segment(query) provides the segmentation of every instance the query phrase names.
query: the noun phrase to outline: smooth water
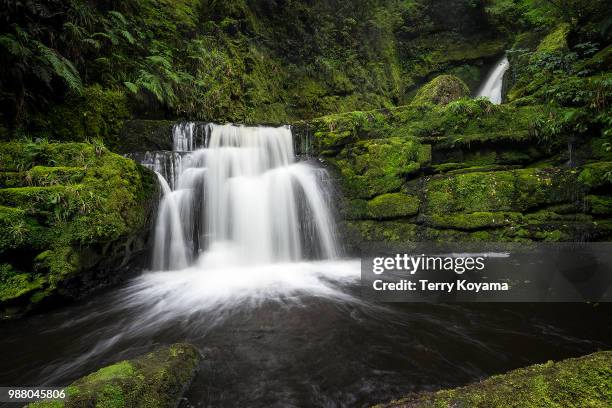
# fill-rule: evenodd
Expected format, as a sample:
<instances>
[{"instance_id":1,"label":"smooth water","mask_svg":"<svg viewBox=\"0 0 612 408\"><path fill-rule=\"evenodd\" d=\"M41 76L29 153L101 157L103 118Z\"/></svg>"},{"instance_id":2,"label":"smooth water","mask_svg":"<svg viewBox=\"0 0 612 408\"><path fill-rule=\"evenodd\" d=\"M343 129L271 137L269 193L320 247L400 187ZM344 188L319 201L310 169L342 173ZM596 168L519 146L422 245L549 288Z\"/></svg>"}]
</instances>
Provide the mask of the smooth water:
<instances>
[{"instance_id":1,"label":"smooth water","mask_svg":"<svg viewBox=\"0 0 612 408\"><path fill-rule=\"evenodd\" d=\"M303 162L295 162L291 130L287 127L254 127L208 124L199 138L194 124L187 123L175 126L173 134L175 152L189 152L180 157L180 164L171 167L178 170L169 176L159 172L160 176L174 178L173 187L161 180L165 188L155 229L153 270L173 270L197 263L202 271L209 270L211 258L217 266L220 262L232 266L238 263L249 265L302 260L307 258L334 259L338 256L332 217L328 208L329 197L321 186L326 174L324 170Z\"/></svg>"},{"instance_id":2,"label":"smooth water","mask_svg":"<svg viewBox=\"0 0 612 408\"><path fill-rule=\"evenodd\" d=\"M198 374L186 395L193 406L237 407L298 406L364 406L393 399L411 392L461 385L525 365L589 353L611 347L610 305L564 304L373 304L362 301L359 296L359 263L354 261L322 261L220 269L204 275L197 267L175 272L149 272L133 280L120 289L97 296L88 301L22 320L0 324L0 347L5 351L0 362L0 385L65 385L79 377L118 360L134 357L174 342L189 342L197 346L205 357Z\"/></svg>"},{"instance_id":3,"label":"smooth water","mask_svg":"<svg viewBox=\"0 0 612 408\"><path fill-rule=\"evenodd\" d=\"M476 96L481 97L486 97L490 99L493 104L501 104L502 100L503 78L505 73L509 67L509 62L506 56L504 56L494 66L489 73L478 91Z\"/></svg>"},{"instance_id":4,"label":"smooth water","mask_svg":"<svg viewBox=\"0 0 612 408\"><path fill-rule=\"evenodd\" d=\"M14 322L0 322L0 347L4 352L0 364L0 385L64 385L105 365L136 356L175 342L191 342L204 354L204 361L186 396L193 406L237 407L300 406L364 406L397 398L410 392L456 386L528 364L583 354L610 347L612 335L609 305L449 304L383 304L364 301L360 296L360 261L340 259L324 170L310 164L294 162L290 129L181 124L174 129L175 151L149 155L151 165L158 172L163 194L155 230L154 269L113 290L96 296L87 301Z\"/></svg>"}]
</instances>

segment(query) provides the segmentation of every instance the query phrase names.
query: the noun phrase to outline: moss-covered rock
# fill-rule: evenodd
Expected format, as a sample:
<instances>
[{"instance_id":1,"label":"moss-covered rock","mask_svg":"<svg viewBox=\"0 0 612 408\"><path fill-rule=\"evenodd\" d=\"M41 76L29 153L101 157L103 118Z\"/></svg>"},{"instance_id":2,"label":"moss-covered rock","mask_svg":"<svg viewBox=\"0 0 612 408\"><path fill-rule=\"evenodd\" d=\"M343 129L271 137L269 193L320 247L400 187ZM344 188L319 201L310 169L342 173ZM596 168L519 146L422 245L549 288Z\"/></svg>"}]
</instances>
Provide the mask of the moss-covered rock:
<instances>
[{"instance_id":1,"label":"moss-covered rock","mask_svg":"<svg viewBox=\"0 0 612 408\"><path fill-rule=\"evenodd\" d=\"M541 137L539 123L550 121L549 112L542 106L492 105L488 100L462 98L445 106L417 104L393 109L332 115L300 123L294 129L296 137L304 137L312 152L321 155L337 178L345 199L341 206L349 247L359 247L360 243L376 240L501 241L608 239L610 212L605 198L610 195L611 168L606 155L607 143L601 140L596 145L588 138L575 145L573 159L582 165L573 168L566 165L568 159L566 139L551 140ZM412 204L399 198L410 197Z\"/></svg>"},{"instance_id":2,"label":"moss-covered rock","mask_svg":"<svg viewBox=\"0 0 612 408\"><path fill-rule=\"evenodd\" d=\"M0 174L11 174L11 187L0 189L0 226L3 232L0 242L0 263L4 265L1 279L0 302L4 316L17 315L32 308L41 300L51 297L76 298L86 296L91 290L122 280L129 265L135 264L145 248L149 223L157 195L156 179L151 172L130 160L109 152L102 144L70 143L36 143L10 142L0 144Z\"/></svg>"},{"instance_id":3,"label":"moss-covered rock","mask_svg":"<svg viewBox=\"0 0 612 408\"><path fill-rule=\"evenodd\" d=\"M445 105L451 102L470 95L470 91L469 88L462 80L455 76L451 75L439 75L421 88L419 90L411 103L418 104L430 103L440 105Z\"/></svg>"},{"instance_id":4,"label":"moss-covered rock","mask_svg":"<svg viewBox=\"0 0 612 408\"><path fill-rule=\"evenodd\" d=\"M201 358L199 351L191 345L178 343L132 360L122 361L103 368L76 381L66 387L66 399L62 400L31 403L27 407L34 408L70 408L95 407L118 408L122 407L171 408L178 406L180 399L190 384L198 368Z\"/></svg>"},{"instance_id":5,"label":"moss-covered rock","mask_svg":"<svg viewBox=\"0 0 612 408\"><path fill-rule=\"evenodd\" d=\"M310 147L309 153L327 156L337 156L345 146L364 140L394 138L406 139L415 138L423 145L428 145L423 152L425 156L441 149L453 150L461 149L479 148L483 145L513 145L517 148L537 146L538 140L534 131L534 124L539 120L543 120L545 114L542 106L529 106L519 107L504 105L494 105L486 98L471 99L464 98L452 102L445 106L427 104L423 105L409 105L390 109L364 112L360 111L326 116L307 121L296 122L293 127L294 136ZM430 155L419 161L428 161Z\"/></svg>"},{"instance_id":6,"label":"moss-covered rock","mask_svg":"<svg viewBox=\"0 0 612 408\"><path fill-rule=\"evenodd\" d=\"M492 228L515 225L519 221L522 216L520 213L494 212L474 212L472 213L449 214L448 215L440 214L433 215L429 220L430 224L435 227L442 228L447 228L461 230L476 230L486 228Z\"/></svg>"},{"instance_id":7,"label":"moss-covered rock","mask_svg":"<svg viewBox=\"0 0 612 408\"><path fill-rule=\"evenodd\" d=\"M418 160L421 156L420 144L414 139L389 138L355 142L350 149L345 149L336 159L330 159L330 163L336 168L341 175L342 185L350 197L361 198L369 198L382 194L398 191L403 183L403 176L419 169L420 165Z\"/></svg>"},{"instance_id":8,"label":"moss-covered rock","mask_svg":"<svg viewBox=\"0 0 612 408\"><path fill-rule=\"evenodd\" d=\"M524 212L532 208L565 202L573 200L576 192L580 191L576 171L550 168L546 169L533 169L466 173L433 178L428 181L425 188L426 202L425 212L429 214L446 215L453 212L468 212L507 211Z\"/></svg>"},{"instance_id":9,"label":"moss-covered rock","mask_svg":"<svg viewBox=\"0 0 612 408\"><path fill-rule=\"evenodd\" d=\"M394 218L414 215L418 213L420 202L418 197L408 195L401 193L391 193L380 195L367 202L368 215L373 218L377 219Z\"/></svg>"},{"instance_id":10,"label":"moss-covered rock","mask_svg":"<svg viewBox=\"0 0 612 408\"><path fill-rule=\"evenodd\" d=\"M602 351L582 357L563 360L555 363L551 361L493 376L477 383L453 389L417 394L385 404L376 405L377 407L432 408L470 407L479 408L515 407L528 408L561 407L606 407L612 405L612 351Z\"/></svg>"},{"instance_id":11,"label":"moss-covered rock","mask_svg":"<svg viewBox=\"0 0 612 408\"><path fill-rule=\"evenodd\" d=\"M563 51L568 49L567 38L570 28L569 24L563 23L558 26L554 29L547 35L546 35L538 45L536 49L537 52L550 52Z\"/></svg>"}]
</instances>

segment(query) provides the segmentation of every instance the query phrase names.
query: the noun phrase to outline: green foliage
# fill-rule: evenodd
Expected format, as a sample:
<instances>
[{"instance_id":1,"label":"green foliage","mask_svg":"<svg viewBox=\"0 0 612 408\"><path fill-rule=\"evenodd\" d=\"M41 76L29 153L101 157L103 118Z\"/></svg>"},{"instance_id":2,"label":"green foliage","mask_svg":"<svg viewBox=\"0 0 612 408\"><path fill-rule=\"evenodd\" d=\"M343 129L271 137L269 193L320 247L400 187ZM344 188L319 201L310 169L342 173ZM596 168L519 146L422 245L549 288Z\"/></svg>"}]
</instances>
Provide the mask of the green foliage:
<instances>
[{"instance_id":1,"label":"green foliage","mask_svg":"<svg viewBox=\"0 0 612 408\"><path fill-rule=\"evenodd\" d=\"M495 27L488 24L481 4L454 0L446 4L452 18L440 13L438 5L426 0L359 0L350 4L329 0L314 2L294 0L273 5L268 1L139 0L127 3L74 0L39 0L19 3L2 11L4 21L8 22L0 31L0 45L4 50L1 66L7 71L0 81L3 121L14 135L32 128L50 133L66 134L70 130L36 120L49 111L48 106L72 104L82 89L98 85L105 90L127 93L133 115L150 117L180 116L203 120L276 123L337 112L388 107L407 101L418 85L435 74L446 72L460 65L466 77L478 78L479 64L501 52L504 47Z\"/></svg>"},{"instance_id":2,"label":"green foliage","mask_svg":"<svg viewBox=\"0 0 612 408\"><path fill-rule=\"evenodd\" d=\"M32 115L30 127L31 134L37 137L51 140L64 141L92 141L99 140L106 144L109 148L116 149L122 142L119 135L123 127L124 121L130 117L127 98L124 92L117 90L103 89L98 85L84 88L81 95L68 98L64 103L56 105L48 112Z\"/></svg>"},{"instance_id":3,"label":"green foliage","mask_svg":"<svg viewBox=\"0 0 612 408\"><path fill-rule=\"evenodd\" d=\"M0 301L6 301L30 294L34 291L40 289L44 281L42 278L33 276L29 274L15 271L11 265L7 264L0 264Z\"/></svg>"}]
</instances>

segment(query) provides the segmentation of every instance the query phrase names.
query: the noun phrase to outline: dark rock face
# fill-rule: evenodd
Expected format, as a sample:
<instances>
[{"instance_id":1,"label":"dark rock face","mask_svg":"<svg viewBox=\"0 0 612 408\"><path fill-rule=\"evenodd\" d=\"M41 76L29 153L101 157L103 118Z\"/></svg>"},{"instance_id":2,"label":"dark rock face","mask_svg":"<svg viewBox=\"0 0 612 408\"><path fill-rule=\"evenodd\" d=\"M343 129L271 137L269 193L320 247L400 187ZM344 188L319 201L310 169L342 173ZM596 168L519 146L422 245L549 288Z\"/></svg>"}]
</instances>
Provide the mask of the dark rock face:
<instances>
[{"instance_id":1,"label":"dark rock face","mask_svg":"<svg viewBox=\"0 0 612 408\"><path fill-rule=\"evenodd\" d=\"M172 150L172 127L175 122L166 120L131 120L126 122L121 131L119 137L121 141L118 147L117 152L122 154L129 153L149 151L159 151Z\"/></svg>"},{"instance_id":2,"label":"dark rock face","mask_svg":"<svg viewBox=\"0 0 612 408\"><path fill-rule=\"evenodd\" d=\"M40 402L28 405L32 407L62 407L71 408L96 406L113 407L144 407L173 408L179 405L182 396L189 386L198 369L202 357L197 349L193 345L177 343L159 350L136 358L132 360L122 361L103 368L76 381L66 388L67 399L61 401Z\"/></svg>"},{"instance_id":3,"label":"dark rock face","mask_svg":"<svg viewBox=\"0 0 612 408\"><path fill-rule=\"evenodd\" d=\"M44 304L85 297L94 291L121 281L144 264L148 238L158 196L156 179L153 173L132 161L108 151L101 145L78 143L32 143L10 142L0 144L0 181L5 188L0 189L0 225L4 233L0 243L0 304L4 317L16 316L35 309Z\"/></svg>"}]
</instances>

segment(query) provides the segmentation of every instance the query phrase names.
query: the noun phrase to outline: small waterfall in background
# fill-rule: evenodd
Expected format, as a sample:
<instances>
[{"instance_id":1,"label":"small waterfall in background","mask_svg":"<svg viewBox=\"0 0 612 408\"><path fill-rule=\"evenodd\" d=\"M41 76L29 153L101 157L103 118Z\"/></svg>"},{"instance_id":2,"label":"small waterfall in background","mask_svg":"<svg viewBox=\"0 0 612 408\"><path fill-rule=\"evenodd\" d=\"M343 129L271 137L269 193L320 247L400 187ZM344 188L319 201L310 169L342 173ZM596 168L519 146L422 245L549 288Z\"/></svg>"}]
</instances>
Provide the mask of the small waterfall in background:
<instances>
[{"instance_id":1,"label":"small waterfall in background","mask_svg":"<svg viewBox=\"0 0 612 408\"><path fill-rule=\"evenodd\" d=\"M173 152L147 152L141 162L158 173L163 193L155 228L153 270L170 270L183 269L195 263L208 266L267 264L277 262L292 262L308 259L335 259L338 254L334 236L333 219L328 208L329 200L322 183L327 176L325 170L303 162L296 162L290 127L252 127L188 122L175 125L173 131Z\"/></svg>"},{"instance_id":2,"label":"small waterfall in background","mask_svg":"<svg viewBox=\"0 0 612 408\"><path fill-rule=\"evenodd\" d=\"M509 61L505 55L501 60L497 62L487 76L485 81L479 89L476 96L479 97L486 97L490 99L493 104L501 104L502 100L502 94L503 78L505 73L509 67Z\"/></svg>"}]
</instances>

